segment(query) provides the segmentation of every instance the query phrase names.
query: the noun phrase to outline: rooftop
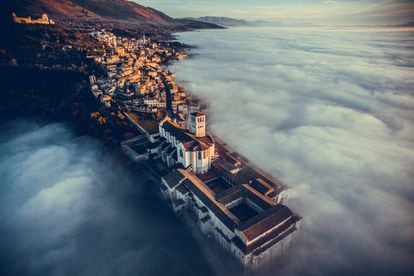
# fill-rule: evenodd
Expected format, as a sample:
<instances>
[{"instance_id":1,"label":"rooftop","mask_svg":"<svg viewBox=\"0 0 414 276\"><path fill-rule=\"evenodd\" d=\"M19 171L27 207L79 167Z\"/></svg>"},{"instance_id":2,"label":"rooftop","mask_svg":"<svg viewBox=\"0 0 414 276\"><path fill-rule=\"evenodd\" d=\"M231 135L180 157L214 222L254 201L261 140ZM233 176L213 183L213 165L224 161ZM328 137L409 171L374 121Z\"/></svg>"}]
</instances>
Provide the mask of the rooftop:
<instances>
[{"instance_id":1,"label":"rooftop","mask_svg":"<svg viewBox=\"0 0 414 276\"><path fill-rule=\"evenodd\" d=\"M240 224L238 228L249 241L254 239L258 237L267 231L288 219L293 216L293 212L289 208L282 204L278 204L262 212L248 220Z\"/></svg>"},{"instance_id":2,"label":"rooftop","mask_svg":"<svg viewBox=\"0 0 414 276\"><path fill-rule=\"evenodd\" d=\"M216 201L214 197L214 192L207 187L204 183L195 176L185 170L179 169L179 171L189 179L184 180L183 184L201 200L207 207L209 209L230 229L234 229L238 220L224 205Z\"/></svg>"},{"instance_id":3,"label":"rooftop","mask_svg":"<svg viewBox=\"0 0 414 276\"><path fill-rule=\"evenodd\" d=\"M218 194L216 196L217 201L223 204L228 204L238 199L243 196L245 192L241 186L234 186L230 188L229 188Z\"/></svg>"},{"instance_id":4,"label":"rooftop","mask_svg":"<svg viewBox=\"0 0 414 276\"><path fill-rule=\"evenodd\" d=\"M168 119L167 119L162 122L162 128L173 136L178 140L183 143L184 148L188 151L201 151L205 150L209 148L214 144L214 140L210 136L200 137L196 137L185 129L180 127L178 124Z\"/></svg>"},{"instance_id":5,"label":"rooftop","mask_svg":"<svg viewBox=\"0 0 414 276\"><path fill-rule=\"evenodd\" d=\"M205 116L206 115L202 112L198 111L196 112L192 112L191 115L197 117Z\"/></svg>"},{"instance_id":6,"label":"rooftop","mask_svg":"<svg viewBox=\"0 0 414 276\"><path fill-rule=\"evenodd\" d=\"M177 186L181 180L182 181L185 177L182 174L175 170L176 171L174 171L163 177L163 178L167 184L167 186L171 189Z\"/></svg>"},{"instance_id":7,"label":"rooftop","mask_svg":"<svg viewBox=\"0 0 414 276\"><path fill-rule=\"evenodd\" d=\"M130 111L125 113L129 116L130 120L131 119L137 124L151 135L159 132L159 125L158 121L155 120L146 116L141 115L137 112Z\"/></svg>"}]
</instances>

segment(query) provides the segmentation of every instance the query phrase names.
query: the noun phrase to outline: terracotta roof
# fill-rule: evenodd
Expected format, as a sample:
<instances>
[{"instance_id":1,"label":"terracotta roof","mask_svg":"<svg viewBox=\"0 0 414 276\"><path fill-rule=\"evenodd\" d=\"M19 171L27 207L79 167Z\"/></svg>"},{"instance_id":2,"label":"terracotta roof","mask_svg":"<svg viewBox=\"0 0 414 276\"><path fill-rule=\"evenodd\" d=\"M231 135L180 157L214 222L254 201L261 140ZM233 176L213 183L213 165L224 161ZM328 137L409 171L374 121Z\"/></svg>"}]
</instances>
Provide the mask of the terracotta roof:
<instances>
[{"instance_id":1,"label":"terracotta roof","mask_svg":"<svg viewBox=\"0 0 414 276\"><path fill-rule=\"evenodd\" d=\"M270 207L274 205L276 203L266 196L263 195L257 191L247 184L242 184L243 188L247 191L247 193L246 197L248 198L257 205L264 210L266 210Z\"/></svg>"},{"instance_id":2,"label":"terracotta roof","mask_svg":"<svg viewBox=\"0 0 414 276\"><path fill-rule=\"evenodd\" d=\"M264 237L258 241L258 244L254 244L250 246L246 249L250 249L249 247L251 247L255 246L255 248L251 250L254 251L253 255L257 256L259 255L285 238L297 230L299 230L295 227L292 227L293 222L292 221L294 220L289 220L288 222L284 223L284 225L273 232L268 236ZM260 245L262 245L265 244L264 246L257 248Z\"/></svg>"},{"instance_id":3,"label":"terracotta roof","mask_svg":"<svg viewBox=\"0 0 414 276\"><path fill-rule=\"evenodd\" d=\"M188 151L203 151L209 149L212 145L212 143L205 143L201 142L198 140L194 140L187 142L183 143L184 148Z\"/></svg>"},{"instance_id":4,"label":"terracotta roof","mask_svg":"<svg viewBox=\"0 0 414 276\"><path fill-rule=\"evenodd\" d=\"M270 208L254 217L239 225L238 228L245 236L248 240L252 240L258 237L267 231L288 219L294 215L290 209L284 205L279 204Z\"/></svg>"},{"instance_id":5,"label":"terracotta roof","mask_svg":"<svg viewBox=\"0 0 414 276\"><path fill-rule=\"evenodd\" d=\"M234 186L225 190L219 194L216 195L216 200L221 203L225 205L234 201L238 199L243 197L245 193L244 189L240 186Z\"/></svg>"},{"instance_id":6,"label":"terracotta roof","mask_svg":"<svg viewBox=\"0 0 414 276\"><path fill-rule=\"evenodd\" d=\"M200 137L196 137L185 129L182 128L177 124L170 120L166 120L162 123L161 127L165 129L165 131L169 133L173 136L179 141L183 143L184 148L188 151L203 151L208 149L214 144L214 140L210 136Z\"/></svg>"},{"instance_id":7,"label":"terracotta roof","mask_svg":"<svg viewBox=\"0 0 414 276\"><path fill-rule=\"evenodd\" d=\"M218 202L214 199L214 192L209 189L201 180L199 180L194 176L184 170L179 170L187 179L183 181L183 184L202 201L205 206L215 214L225 226L232 230L234 229L237 223L239 223L238 219L222 204Z\"/></svg>"},{"instance_id":8,"label":"terracotta roof","mask_svg":"<svg viewBox=\"0 0 414 276\"><path fill-rule=\"evenodd\" d=\"M279 242L297 230L295 223L301 218L294 216L289 219L279 227L270 233L247 245L236 235L232 240L232 241L243 253L248 254L253 252L253 255L257 255L261 253L271 247L275 244Z\"/></svg>"},{"instance_id":9,"label":"terracotta roof","mask_svg":"<svg viewBox=\"0 0 414 276\"><path fill-rule=\"evenodd\" d=\"M272 189L272 187L261 179L259 178L255 179L249 184L249 185L259 192L264 195Z\"/></svg>"}]
</instances>

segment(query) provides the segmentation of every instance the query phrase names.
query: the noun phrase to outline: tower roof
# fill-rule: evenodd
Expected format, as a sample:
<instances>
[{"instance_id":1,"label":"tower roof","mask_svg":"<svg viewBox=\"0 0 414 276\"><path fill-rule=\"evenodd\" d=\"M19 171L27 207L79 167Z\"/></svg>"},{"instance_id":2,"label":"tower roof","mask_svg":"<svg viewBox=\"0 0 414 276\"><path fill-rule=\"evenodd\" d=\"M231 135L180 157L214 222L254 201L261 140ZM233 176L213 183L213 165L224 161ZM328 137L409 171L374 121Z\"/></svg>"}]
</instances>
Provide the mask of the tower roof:
<instances>
[{"instance_id":1,"label":"tower roof","mask_svg":"<svg viewBox=\"0 0 414 276\"><path fill-rule=\"evenodd\" d=\"M196 112L192 112L191 115L197 117L205 116L206 115L202 112L198 111Z\"/></svg>"}]
</instances>

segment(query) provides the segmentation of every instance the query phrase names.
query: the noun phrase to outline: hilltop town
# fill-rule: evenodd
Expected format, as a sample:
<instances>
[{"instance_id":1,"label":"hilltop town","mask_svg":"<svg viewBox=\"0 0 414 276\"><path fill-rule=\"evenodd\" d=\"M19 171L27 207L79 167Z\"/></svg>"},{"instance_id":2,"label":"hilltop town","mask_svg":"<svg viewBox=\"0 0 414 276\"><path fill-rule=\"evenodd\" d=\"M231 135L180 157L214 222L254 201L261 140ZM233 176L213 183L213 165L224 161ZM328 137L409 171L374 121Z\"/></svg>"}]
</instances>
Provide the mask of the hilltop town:
<instances>
[{"instance_id":1,"label":"hilltop town","mask_svg":"<svg viewBox=\"0 0 414 276\"><path fill-rule=\"evenodd\" d=\"M189 217L202 234L213 236L217 243L244 267L250 270L257 270L271 263L288 251L300 227L301 217L283 204L286 197L287 185L257 167L215 135L207 127L208 117L203 111L203 102L187 92L177 84L174 74L168 70L168 64L186 57L186 46L169 39L157 38L156 34L117 34L115 30L84 28L56 34L58 26L51 24L35 23L49 26L55 29L45 29L49 34L42 37L35 48L24 48L28 55L20 58L10 49L1 57L2 65L12 68L29 68L34 70L72 72L86 76L87 84L77 91L83 95L89 94L99 106L96 110L77 108L72 114L89 111L89 120L104 128L102 136L110 137L113 144L118 145L129 158L138 164L146 167L156 179L160 193L179 217ZM15 18L15 23L24 23Z\"/></svg>"},{"instance_id":2,"label":"hilltop town","mask_svg":"<svg viewBox=\"0 0 414 276\"><path fill-rule=\"evenodd\" d=\"M247 268L256 270L274 260L288 249L299 229L301 217L282 204L286 196L286 185L255 166L213 134L208 132L206 126L206 116L201 110L201 103L192 99L176 82L172 73L162 66L169 60L181 59L186 56L185 52L175 49L168 44L162 45L144 37L140 39L121 37L107 31L101 30L90 34L106 44L105 53L101 56L90 56L105 69L106 74L99 79L94 75L90 76L91 93L105 106L115 108L142 134L122 142L122 149L136 162L150 162L152 168L161 178L160 192L170 202L173 209L177 214L188 213L195 217L200 230L205 234L212 234L219 244Z\"/></svg>"}]
</instances>

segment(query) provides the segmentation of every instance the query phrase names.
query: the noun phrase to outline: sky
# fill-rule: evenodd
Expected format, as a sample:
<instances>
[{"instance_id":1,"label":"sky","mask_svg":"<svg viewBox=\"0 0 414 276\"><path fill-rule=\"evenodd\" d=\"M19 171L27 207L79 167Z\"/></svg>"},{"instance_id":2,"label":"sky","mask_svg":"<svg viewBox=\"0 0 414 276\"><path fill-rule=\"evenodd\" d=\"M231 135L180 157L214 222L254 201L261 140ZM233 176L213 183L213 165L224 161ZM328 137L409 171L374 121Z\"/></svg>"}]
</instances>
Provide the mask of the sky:
<instances>
[{"instance_id":1,"label":"sky","mask_svg":"<svg viewBox=\"0 0 414 276\"><path fill-rule=\"evenodd\" d=\"M183 33L179 35L180 41L195 46L190 57L170 67L184 88L207 101L207 126L218 136L251 161L289 185L287 206L303 216L299 238L291 252L292 258L280 275L414 275L414 241L414 123L414 33L387 28L363 28L309 27L303 28L246 27L221 30Z\"/></svg>"},{"instance_id":2,"label":"sky","mask_svg":"<svg viewBox=\"0 0 414 276\"><path fill-rule=\"evenodd\" d=\"M414 21L414 1L410 0L347 0L345 1L333 0L229 0L133 0L140 4L158 9L173 17L224 16L252 20L259 20L263 19L268 20L299 23L330 24L402 24L410 21Z\"/></svg>"}]
</instances>

